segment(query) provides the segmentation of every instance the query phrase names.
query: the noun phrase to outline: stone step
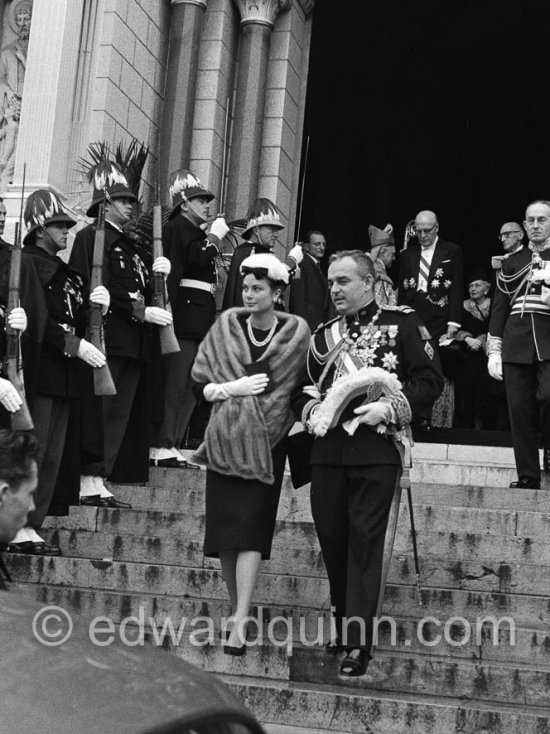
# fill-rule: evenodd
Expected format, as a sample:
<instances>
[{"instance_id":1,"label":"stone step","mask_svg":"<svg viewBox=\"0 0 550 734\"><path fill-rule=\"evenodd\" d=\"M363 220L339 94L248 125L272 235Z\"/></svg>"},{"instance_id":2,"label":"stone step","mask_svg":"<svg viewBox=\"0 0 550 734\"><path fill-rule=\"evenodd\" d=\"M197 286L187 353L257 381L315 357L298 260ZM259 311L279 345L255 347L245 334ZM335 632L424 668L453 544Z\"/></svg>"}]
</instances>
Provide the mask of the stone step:
<instances>
[{"instance_id":1,"label":"stone step","mask_svg":"<svg viewBox=\"0 0 550 734\"><path fill-rule=\"evenodd\" d=\"M550 638L547 621L537 625L534 610L542 601L540 597L531 597L531 609L525 606L512 609L509 615L491 607L487 599L487 611L478 603L473 605L457 593L455 599L463 608L446 608L437 617L429 604L421 608L406 588L396 590L402 596L401 612L385 603L383 610L385 621L381 621L378 632L378 649L388 651L405 650L410 653L429 654L447 659L463 658L480 662L501 661L508 663L526 663L548 668L550 664ZM70 614L82 615L91 619L106 616L117 626L127 619L129 625L141 625L148 634L156 628L159 644L165 639L173 644L194 644L190 636L197 627L211 633L210 643L216 643L223 619L230 615L229 601L179 596L126 593L85 588L19 583L18 588L27 595L46 605L60 606ZM251 629L260 631L266 645L271 635L280 640L292 639L292 643L325 643L331 635L329 611L296 607L292 608L275 605L258 605L251 608Z\"/></svg>"},{"instance_id":2,"label":"stone step","mask_svg":"<svg viewBox=\"0 0 550 734\"><path fill-rule=\"evenodd\" d=\"M118 533L68 530L51 528L43 531L43 536L51 542L59 544L65 556L149 563L167 565L219 567L219 560L203 556L203 544L201 540L185 540L179 537L118 535ZM550 566L550 540L502 536L498 538L492 535L442 531L422 533L416 540L422 578L426 569L423 562L427 559L441 559L446 567L461 562L479 563L479 559L483 559L483 565L489 568L506 564L538 564ZM279 543L277 539L272 548L271 559L264 562L263 567L271 572L284 573L289 571L297 575L321 576L326 574L318 541L312 542L310 548L290 548ZM401 526L394 543L394 557L413 558L413 549L410 531Z\"/></svg>"},{"instance_id":3,"label":"stone step","mask_svg":"<svg viewBox=\"0 0 550 734\"><path fill-rule=\"evenodd\" d=\"M543 490L523 490L518 498L518 490L507 488L450 486L438 484L414 484L412 488L413 504L418 505L429 505L463 507L477 509L520 510L550 513L550 492ZM199 515L204 513L204 482L195 481L196 473L188 471L181 474L181 482L176 486L153 487L149 485L112 485L112 490L118 499L131 503L134 510L148 510L168 512L185 507L188 514ZM279 519L299 521L311 521L309 486L295 490L286 483L281 495L278 513ZM408 505L408 499L403 492L402 505ZM190 477L189 484L186 477Z\"/></svg>"},{"instance_id":4,"label":"stone step","mask_svg":"<svg viewBox=\"0 0 550 734\"><path fill-rule=\"evenodd\" d=\"M371 693L357 689L343 694L341 687L265 681L257 678L223 674L222 678L263 723L283 724L292 727L297 723L301 726L328 732L343 732L351 734L484 734L537 734L550 731L550 718L547 711L527 711L523 705L489 704L456 699L449 696L434 697L405 694L387 694L382 691Z\"/></svg>"},{"instance_id":5,"label":"stone step","mask_svg":"<svg viewBox=\"0 0 550 734\"><path fill-rule=\"evenodd\" d=\"M455 532L461 529L467 529L469 533L537 539L548 538L550 533L550 513L518 510L506 510L417 504L414 508L415 523L418 534L426 532ZM112 509L88 507L71 507L67 517L47 517L43 527L65 529L112 532L122 535L154 537L160 527L165 537L178 537L199 541L204 535L204 515L191 515L185 512L166 512ZM310 547L315 541L315 530L312 523L289 520L277 522L274 538L290 547ZM403 508L398 521L399 532L409 533L410 522L408 512Z\"/></svg>"},{"instance_id":6,"label":"stone step","mask_svg":"<svg viewBox=\"0 0 550 734\"><path fill-rule=\"evenodd\" d=\"M224 654L221 643L211 646L179 646L172 648L173 652L187 661L215 674L226 673L293 681L300 683L335 685L350 689L418 694L433 696L450 695L475 701L521 704L548 709L550 705L550 689L547 684L550 669L526 664L511 664L474 661L463 659L448 660L428 655L411 656L406 652L378 650L370 664L366 676L354 679L342 679L338 677L338 668L343 655L327 655L323 649L294 646L289 656L284 647L278 650L273 646L249 647L245 656L235 658Z\"/></svg>"},{"instance_id":7,"label":"stone step","mask_svg":"<svg viewBox=\"0 0 550 734\"><path fill-rule=\"evenodd\" d=\"M550 593L550 576L541 571L542 558L538 557L538 566L523 557L521 563L503 562L500 558L500 544L494 544L493 559L474 550L470 543L471 559L464 559L455 550L454 560L450 561L445 553L449 545L440 544L438 556L434 546L426 549L425 542L420 549L419 563L421 584L430 586L493 590L512 593ZM195 541L185 542L179 538L153 538L118 535L102 532L72 531L54 530L47 533L48 541L59 543L65 557L69 557L187 568L221 569L219 560L203 557L201 542ZM273 548L272 558L262 564L262 573L286 576L325 579L326 573L320 549L290 549L278 545ZM410 539L398 536L391 562L389 580L398 583L409 584L416 583L414 560Z\"/></svg>"}]
</instances>

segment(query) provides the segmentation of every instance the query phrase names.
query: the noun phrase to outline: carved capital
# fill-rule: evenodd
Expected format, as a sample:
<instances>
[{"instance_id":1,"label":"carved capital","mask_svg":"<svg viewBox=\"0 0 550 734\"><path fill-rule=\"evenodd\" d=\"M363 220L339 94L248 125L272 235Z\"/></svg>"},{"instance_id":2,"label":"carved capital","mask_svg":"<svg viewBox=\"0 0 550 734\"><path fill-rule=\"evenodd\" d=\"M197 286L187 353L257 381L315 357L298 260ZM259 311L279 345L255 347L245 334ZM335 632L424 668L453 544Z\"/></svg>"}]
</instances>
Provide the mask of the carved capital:
<instances>
[{"instance_id":1,"label":"carved capital","mask_svg":"<svg viewBox=\"0 0 550 734\"><path fill-rule=\"evenodd\" d=\"M253 23L267 26L272 29L279 12L287 10L291 7L291 0L234 0L241 17L241 25Z\"/></svg>"},{"instance_id":2,"label":"carved capital","mask_svg":"<svg viewBox=\"0 0 550 734\"><path fill-rule=\"evenodd\" d=\"M197 5L205 10L207 6L207 0L171 0L171 5L173 6L181 4L186 4Z\"/></svg>"}]
</instances>

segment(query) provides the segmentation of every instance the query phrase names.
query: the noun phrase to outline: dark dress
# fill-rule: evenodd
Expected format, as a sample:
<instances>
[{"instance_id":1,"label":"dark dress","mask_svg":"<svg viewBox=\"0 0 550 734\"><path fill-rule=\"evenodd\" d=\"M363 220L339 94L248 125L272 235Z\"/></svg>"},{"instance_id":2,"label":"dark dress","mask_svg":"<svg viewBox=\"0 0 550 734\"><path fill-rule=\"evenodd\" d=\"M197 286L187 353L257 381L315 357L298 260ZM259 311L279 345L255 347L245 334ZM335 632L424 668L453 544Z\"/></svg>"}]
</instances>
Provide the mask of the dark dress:
<instances>
[{"instance_id":1,"label":"dark dress","mask_svg":"<svg viewBox=\"0 0 550 734\"><path fill-rule=\"evenodd\" d=\"M206 472L206 506L204 556L219 557L219 551L229 550L240 551L251 550L261 552L263 559L269 559L281 488L286 456L284 442L280 441L272 450L273 467L275 480L273 486L256 480L249 480L234 476L223 475L210 469ZM246 316L239 319L250 346L252 361L258 361L267 347L256 347L250 342L246 327ZM266 337L268 332L254 329L255 340L261 341ZM282 326L280 321L277 330Z\"/></svg>"}]
</instances>

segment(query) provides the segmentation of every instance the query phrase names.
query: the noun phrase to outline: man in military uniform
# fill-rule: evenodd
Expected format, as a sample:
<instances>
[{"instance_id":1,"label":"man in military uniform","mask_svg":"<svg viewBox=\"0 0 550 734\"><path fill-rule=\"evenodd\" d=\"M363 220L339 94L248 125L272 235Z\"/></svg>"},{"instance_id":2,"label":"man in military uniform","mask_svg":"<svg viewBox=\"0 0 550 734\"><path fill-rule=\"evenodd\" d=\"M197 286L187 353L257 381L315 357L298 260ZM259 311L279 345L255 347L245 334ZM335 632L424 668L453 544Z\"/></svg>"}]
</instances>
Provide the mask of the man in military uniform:
<instances>
[{"instance_id":1,"label":"man in military uniform","mask_svg":"<svg viewBox=\"0 0 550 734\"><path fill-rule=\"evenodd\" d=\"M51 191L38 189L29 196L25 204L24 219L28 229L23 241L22 263L37 273L40 287L33 297L46 315L44 327L39 335L40 345L38 357L27 340L23 341L23 362L30 363L29 356L38 361L32 365L35 377L31 386L30 408L39 445L38 464L39 481L35 497L36 508L29 514L27 524L18 534L8 550L20 552L58 555L60 551L57 545L48 546L38 533L46 514L66 514L69 505L78 503L80 440L79 402L80 386L78 359L92 367L100 367L105 364L105 356L82 336L85 330L89 301L99 304L106 312L109 305L109 294L103 286L89 293L82 275L64 262L58 254L67 247L68 229L77 223L64 209L59 199Z\"/></svg>"},{"instance_id":2,"label":"man in military uniform","mask_svg":"<svg viewBox=\"0 0 550 734\"><path fill-rule=\"evenodd\" d=\"M105 344L108 364L116 389L116 395L95 397L90 380L84 397L83 414L83 475L81 485L81 504L108 507L130 507L115 498L105 485L104 479L108 478L115 482L143 482L148 481L151 408L150 364L152 348L152 325L164 326L172 322L172 315L165 309L151 306L150 263L149 253L142 251L123 229L132 217L132 207L137 197L130 191L127 180L114 163L101 161L105 186L94 185L92 201L86 213L91 217L98 217L100 204L104 206L105 222L105 237L103 267L103 282L112 299L105 320ZM90 225L77 232L68 263L83 274L87 283L91 277L96 228ZM152 264L152 270L167 275L171 269L168 259L160 256ZM97 181L92 170L91 181Z\"/></svg>"},{"instance_id":3,"label":"man in military uniform","mask_svg":"<svg viewBox=\"0 0 550 734\"><path fill-rule=\"evenodd\" d=\"M328 281L332 299L339 317L318 328L313 337L308 356L309 381L295 392L292 408L315 436L311 457L312 470L311 489L312 512L327 570L339 639L331 647L336 651L345 648L347 653L340 667L340 674L347 677L364 675L371 654L373 619L376 615L381 588L384 541L390 508L402 465L398 439L406 433L412 417L438 396L443 383L440 367L427 331L411 308L405 307L381 307L374 299L375 272L371 258L359 249L335 253L329 264ZM326 431L319 430L322 414L342 391L340 377L352 377L365 367L381 368L401 381L402 388L363 404L364 390L356 390L353 399L335 411ZM328 403L324 403L328 391L334 384L338 388ZM350 617L359 618L365 624L345 623Z\"/></svg>"},{"instance_id":4,"label":"man in military uniform","mask_svg":"<svg viewBox=\"0 0 550 734\"><path fill-rule=\"evenodd\" d=\"M279 209L272 201L266 198L257 198L247 214L247 225L241 235L245 241L236 248L232 256L231 263L226 283L222 307L223 311L230 307L243 307L242 286L243 277L240 272L240 264L251 255L261 253L272 253L275 246L278 242L278 231L284 229ZM290 271L294 272L303 259L303 252L300 245L293 245L287 256L286 263ZM284 310L284 305L281 301L278 306L280 310Z\"/></svg>"},{"instance_id":5,"label":"man in military uniform","mask_svg":"<svg viewBox=\"0 0 550 734\"><path fill-rule=\"evenodd\" d=\"M185 459L179 451L184 445L187 430L196 402L192 389L191 368L200 343L214 322L216 311L214 293L217 283L217 257L220 253L221 241L229 229L223 217L218 217L210 224L208 236L202 228L210 218L210 204L215 195L204 188L197 176L189 170L181 169L171 175L169 188L172 201L172 212L163 232L163 249L172 266L167 281L168 293L174 317L174 329L181 351L162 357L163 387L163 408L161 420L155 424L150 455L152 463L161 466L185 466Z\"/></svg>"},{"instance_id":6,"label":"man in military uniform","mask_svg":"<svg viewBox=\"0 0 550 734\"><path fill-rule=\"evenodd\" d=\"M514 253L504 260L497 278L497 287L493 300L488 342L488 367L491 377L505 382L518 480L511 483L510 487L540 489L540 467L538 451L537 431L540 425L542 446L550 447L550 201L538 200L527 206L524 225L529 241L528 246Z\"/></svg>"}]
</instances>

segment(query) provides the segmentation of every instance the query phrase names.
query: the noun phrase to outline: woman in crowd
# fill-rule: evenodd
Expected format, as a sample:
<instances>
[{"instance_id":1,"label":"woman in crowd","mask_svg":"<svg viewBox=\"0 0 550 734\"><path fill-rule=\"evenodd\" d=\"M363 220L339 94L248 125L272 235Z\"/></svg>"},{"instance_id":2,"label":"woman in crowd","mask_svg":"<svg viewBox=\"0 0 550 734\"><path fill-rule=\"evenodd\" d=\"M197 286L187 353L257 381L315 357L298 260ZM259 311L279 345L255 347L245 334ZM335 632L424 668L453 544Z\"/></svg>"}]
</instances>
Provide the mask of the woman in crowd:
<instances>
[{"instance_id":1,"label":"woman in crowd","mask_svg":"<svg viewBox=\"0 0 550 734\"><path fill-rule=\"evenodd\" d=\"M256 584L261 559L269 559L285 462L284 439L295 419L291 412L289 397L303 374L310 333L306 322L299 317L274 309L288 281L288 268L272 254L254 254L243 260L240 270L244 277L242 290L244 307L223 311L201 343L191 375L213 407L203 443L193 458L207 465L205 555L219 557L232 608L232 627L225 631L224 653L238 656L245 652L246 631L244 621L248 614Z\"/></svg>"}]
</instances>

